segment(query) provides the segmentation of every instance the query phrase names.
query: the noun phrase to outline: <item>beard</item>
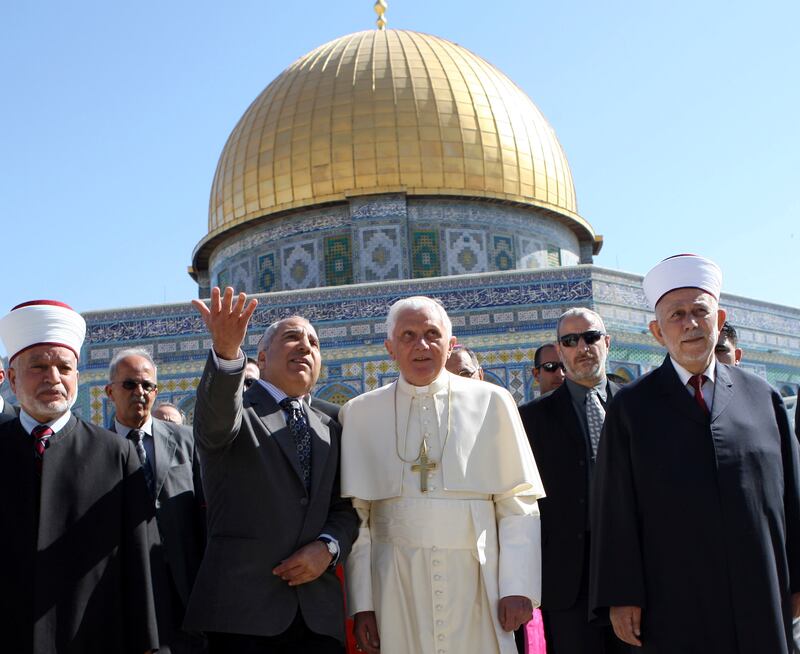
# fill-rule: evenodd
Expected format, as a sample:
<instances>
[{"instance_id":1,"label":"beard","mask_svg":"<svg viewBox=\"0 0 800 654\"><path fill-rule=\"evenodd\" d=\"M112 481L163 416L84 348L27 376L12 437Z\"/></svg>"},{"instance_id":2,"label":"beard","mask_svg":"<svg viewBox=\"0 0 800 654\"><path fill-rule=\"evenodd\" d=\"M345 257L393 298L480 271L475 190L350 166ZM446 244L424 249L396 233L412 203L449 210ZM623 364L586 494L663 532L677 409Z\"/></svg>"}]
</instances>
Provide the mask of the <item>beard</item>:
<instances>
[{"instance_id":1,"label":"beard","mask_svg":"<svg viewBox=\"0 0 800 654\"><path fill-rule=\"evenodd\" d=\"M38 395L27 396L23 393L17 396L20 404L30 415L40 418L47 418L48 421L55 419L63 415L74 405L77 398L77 394L70 398L66 390L63 386L54 388L62 393L62 397L46 401L39 399Z\"/></svg>"},{"instance_id":2,"label":"beard","mask_svg":"<svg viewBox=\"0 0 800 654\"><path fill-rule=\"evenodd\" d=\"M567 376L577 382L588 382L599 381L604 375L604 369L605 361L595 359L591 360L584 360L579 367L575 368L565 362L565 367L567 372Z\"/></svg>"}]
</instances>

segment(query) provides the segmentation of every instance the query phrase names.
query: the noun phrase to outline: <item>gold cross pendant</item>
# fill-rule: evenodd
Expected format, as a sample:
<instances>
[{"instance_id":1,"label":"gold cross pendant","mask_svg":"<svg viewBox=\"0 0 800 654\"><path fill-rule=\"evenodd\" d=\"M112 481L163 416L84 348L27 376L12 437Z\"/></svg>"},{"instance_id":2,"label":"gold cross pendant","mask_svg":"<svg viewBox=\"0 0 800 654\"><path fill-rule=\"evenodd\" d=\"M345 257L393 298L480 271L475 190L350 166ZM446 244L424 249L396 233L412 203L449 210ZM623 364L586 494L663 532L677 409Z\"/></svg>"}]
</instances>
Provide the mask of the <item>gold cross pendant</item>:
<instances>
[{"instance_id":1,"label":"gold cross pendant","mask_svg":"<svg viewBox=\"0 0 800 654\"><path fill-rule=\"evenodd\" d=\"M420 476L420 488L421 492L426 493L428 490L428 476L429 472L436 470L438 466L435 461L431 461L428 457L428 446L426 441L424 438L420 454L418 459L418 463L413 464L411 468L413 472L418 472Z\"/></svg>"}]
</instances>

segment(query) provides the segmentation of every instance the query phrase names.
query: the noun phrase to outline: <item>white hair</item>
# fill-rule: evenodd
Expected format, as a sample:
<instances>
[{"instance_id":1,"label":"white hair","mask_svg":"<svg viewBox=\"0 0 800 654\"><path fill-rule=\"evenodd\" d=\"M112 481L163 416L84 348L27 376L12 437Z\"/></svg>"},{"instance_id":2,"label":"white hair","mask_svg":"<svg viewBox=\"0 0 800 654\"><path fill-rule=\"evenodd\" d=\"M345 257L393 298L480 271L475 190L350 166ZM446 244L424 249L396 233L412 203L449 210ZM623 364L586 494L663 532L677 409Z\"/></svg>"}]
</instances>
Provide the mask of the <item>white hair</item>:
<instances>
[{"instance_id":1,"label":"white hair","mask_svg":"<svg viewBox=\"0 0 800 654\"><path fill-rule=\"evenodd\" d=\"M117 352L110 361L108 372L108 377L109 381L113 380L116 374L117 368L120 362L124 359L133 356L141 357L147 360L151 366L155 377L157 377L157 367L151 355L146 349L140 348L126 348Z\"/></svg>"},{"instance_id":2,"label":"white hair","mask_svg":"<svg viewBox=\"0 0 800 654\"><path fill-rule=\"evenodd\" d=\"M449 337L452 336L452 323L442 304L436 299L425 296L414 296L401 299L392 304L387 315L386 323L387 337L391 339L396 325L398 315L402 312L408 310L420 311L428 309L432 309L438 314L442 321L443 326Z\"/></svg>"}]
</instances>

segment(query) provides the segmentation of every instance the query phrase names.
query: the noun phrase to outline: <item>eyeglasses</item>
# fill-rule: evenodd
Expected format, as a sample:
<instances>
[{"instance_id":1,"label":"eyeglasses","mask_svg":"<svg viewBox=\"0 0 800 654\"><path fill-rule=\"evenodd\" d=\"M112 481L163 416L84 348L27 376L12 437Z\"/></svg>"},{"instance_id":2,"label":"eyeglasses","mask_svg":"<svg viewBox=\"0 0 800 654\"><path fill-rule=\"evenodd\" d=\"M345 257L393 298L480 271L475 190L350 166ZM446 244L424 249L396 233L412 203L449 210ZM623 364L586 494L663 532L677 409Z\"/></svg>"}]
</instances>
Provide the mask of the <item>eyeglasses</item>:
<instances>
[{"instance_id":1,"label":"eyeglasses","mask_svg":"<svg viewBox=\"0 0 800 654\"><path fill-rule=\"evenodd\" d=\"M249 378L245 378L243 383L245 388L249 389L257 379L250 377Z\"/></svg>"},{"instance_id":2,"label":"eyeglasses","mask_svg":"<svg viewBox=\"0 0 800 654\"><path fill-rule=\"evenodd\" d=\"M570 348L576 346L581 338L582 338L586 345L592 345L606 335L604 332L597 330L589 330L581 333L572 333L563 335L559 339L560 344L564 347Z\"/></svg>"},{"instance_id":3,"label":"eyeglasses","mask_svg":"<svg viewBox=\"0 0 800 654\"><path fill-rule=\"evenodd\" d=\"M140 386L145 394L149 394L153 392L157 389L157 384L147 381L124 380L120 382L114 382L122 385L125 390L131 391L135 390Z\"/></svg>"},{"instance_id":4,"label":"eyeglasses","mask_svg":"<svg viewBox=\"0 0 800 654\"><path fill-rule=\"evenodd\" d=\"M541 369L543 368L546 372L551 373L555 372L560 369L565 371L565 368L562 362L546 362L536 366L537 369Z\"/></svg>"}]
</instances>

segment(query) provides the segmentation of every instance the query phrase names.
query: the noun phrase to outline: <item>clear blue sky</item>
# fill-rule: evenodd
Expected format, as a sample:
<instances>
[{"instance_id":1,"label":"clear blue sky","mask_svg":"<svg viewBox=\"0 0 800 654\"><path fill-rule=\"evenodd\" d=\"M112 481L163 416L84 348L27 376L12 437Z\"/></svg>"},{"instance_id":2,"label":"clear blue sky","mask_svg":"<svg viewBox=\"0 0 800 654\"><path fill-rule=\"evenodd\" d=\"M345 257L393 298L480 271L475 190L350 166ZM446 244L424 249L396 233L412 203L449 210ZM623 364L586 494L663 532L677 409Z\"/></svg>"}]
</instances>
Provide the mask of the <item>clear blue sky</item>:
<instances>
[{"instance_id":1,"label":"clear blue sky","mask_svg":"<svg viewBox=\"0 0 800 654\"><path fill-rule=\"evenodd\" d=\"M64 300L80 311L190 300L197 292L186 272L194 245L206 234L208 195L219 153L236 122L255 96L292 61L328 40L374 26L373 0L343 0L298 2L177 0L133 3L47 0L6 3L1 11L0 198L2 202L0 314L21 301L42 297ZM389 27L432 33L464 45L501 69L532 97L554 127L571 163L581 213L606 240L596 264L642 274L661 258L679 252L698 252L722 264L727 292L794 306L800 305L800 38L800 3L794 0L755 3L736 0L620 1L389 0Z\"/></svg>"}]
</instances>

